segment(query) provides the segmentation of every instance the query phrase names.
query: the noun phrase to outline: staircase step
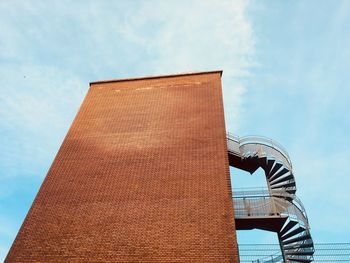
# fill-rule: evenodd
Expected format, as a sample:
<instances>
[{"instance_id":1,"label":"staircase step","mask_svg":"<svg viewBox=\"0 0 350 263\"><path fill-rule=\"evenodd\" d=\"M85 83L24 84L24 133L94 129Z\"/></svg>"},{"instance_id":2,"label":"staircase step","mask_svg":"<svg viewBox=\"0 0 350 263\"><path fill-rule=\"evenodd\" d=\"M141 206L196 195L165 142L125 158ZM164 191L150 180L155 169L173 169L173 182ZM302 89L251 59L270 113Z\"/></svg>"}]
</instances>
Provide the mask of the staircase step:
<instances>
[{"instance_id":1,"label":"staircase step","mask_svg":"<svg viewBox=\"0 0 350 263\"><path fill-rule=\"evenodd\" d=\"M303 248L312 248L312 250L314 249L314 245L313 242L308 242L310 243L303 243L299 244L289 245L284 246L284 250L289 250L294 249L292 250Z\"/></svg>"},{"instance_id":2,"label":"staircase step","mask_svg":"<svg viewBox=\"0 0 350 263\"><path fill-rule=\"evenodd\" d=\"M273 165L275 162L276 161L272 159L268 159L267 161L267 165L265 166L265 170L264 168L266 174L268 175L270 171L271 170Z\"/></svg>"},{"instance_id":3,"label":"staircase step","mask_svg":"<svg viewBox=\"0 0 350 263\"><path fill-rule=\"evenodd\" d=\"M271 188L271 189L280 188L284 188L295 187L295 183L293 180L292 182L278 185L276 185L272 187Z\"/></svg>"},{"instance_id":4,"label":"staircase step","mask_svg":"<svg viewBox=\"0 0 350 263\"><path fill-rule=\"evenodd\" d=\"M311 256L315 253L314 252L313 250L300 250L296 251L291 251L285 252L285 255L292 255L299 256L297 255L304 256Z\"/></svg>"},{"instance_id":5,"label":"staircase step","mask_svg":"<svg viewBox=\"0 0 350 263\"><path fill-rule=\"evenodd\" d=\"M287 257L285 258L289 261L299 262L303 262L308 263L313 261L313 259L309 258L299 258L291 257Z\"/></svg>"},{"instance_id":6,"label":"staircase step","mask_svg":"<svg viewBox=\"0 0 350 263\"><path fill-rule=\"evenodd\" d=\"M281 237L282 240L285 240L302 232L305 231L305 228L301 227L299 227L297 228Z\"/></svg>"},{"instance_id":7,"label":"staircase step","mask_svg":"<svg viewBox=\"0 0 350 263\"><path fill-rule=\"evenodd\" d=\"M287 192L294 195L296 192L296 187L293 188L285 190L287 191L285 192Z\"/></svg>"},{"instance_id":8,"label":"staircase step","mask_svg":"<svg viewBox=\"0 0 350 263\"><path fill-rule=\"evenodd\" d=\"M248 161L252 159L253 158L252 154L254 153L248 152L245 156L246 161Z\"/></svg>"},{"instance_id":9,"label":"staircase step","mask_svg":"<svg viewBox=\"0 0 350 263\"><path fill-rule=\"evenodd\" d=\"M270 182L270 185L276 185L283 182L290 182L291 179L294 179L294 176L291 174L288 175L274 181Z\"/></svg>"},{"instance_id":10,"label":"staircase step","mask_svg":"<svg viewBox=\"0 0 350 263\"><path fill-rule=\"evenodd\" d=\"M282 199L283 200L287 200L289 201L294 199L294 196L286 192L286 189L282 187L283 188L280 188L275 186L273 189L272 187L270 193L273 197L277 197L278 200Z\"/></svg>"},{"instance_id":11,"label":"staircase step","mask_svg":"<svg viewBox=\"0 0 350 263\"><path fill-rule=\"evenodd\" d=\"M271 181L275 180L289 172L290 172L290 170L286 168L284 168L278 172L274 175L269 178L269 181Z\"/></svg>"},{"instance_id":12,"label":"staircase step","mask_svg":"<svg viewBox=\"0 0 350 263\"><path fill-rule=\"evenodd\" d=\"M283 165L281 163L275 162L275 164L268 174L268 178L269 178L275 174Z\"/></svg>"},{"instance_id":13,"label":"staircase step","mask_svg":"<svg viewBox=\"0 0 350 263\"><path fill-rule=\"evenodd\" d=\"M310 234L305 234L307 235L303 235L287 240L282 242L284 246L285 245L293 243L300 241L306 240L311 238Z\"/></svg>"},{"instance_id":14,"label":"staircase step","mask_svg":"<svg viewBox=\"0 0 350 263\"><path fill-rule=\"evenodd\" d=\"M273 187L270 188L276 191L283 191L290 195L294 195L296 190L296 187L287 187L289 188L283 187L283 183L282 185L276 185L272 186L275 188L271 188ZM279 196L283 196L282 194ZM291 196L289 197L294 197L292 196ZM290 192L293 191L292 193Z\"/></svg>"},{"instance_id":15,"label":"staircase step","mask_svg":"<svg viewBox=\"0 0 350 263\"><path fill-rule=\"evenodd\" d=\"M249 150L248 152L246 152L243 154L243 158L246 159L250 157L251 156L251 152Z\"/></svg>"},{"instance_id":16,"label":"staircase step","mask_svg":"<svg viewBox=\"0 0 350 263\"><path fill-rule=\"evenodd\" d=\"M295 221L290 221L284 226L279 234L281 236L283 236L285 234L296 225L299 223Z\"/></svg>"}]
</instances>

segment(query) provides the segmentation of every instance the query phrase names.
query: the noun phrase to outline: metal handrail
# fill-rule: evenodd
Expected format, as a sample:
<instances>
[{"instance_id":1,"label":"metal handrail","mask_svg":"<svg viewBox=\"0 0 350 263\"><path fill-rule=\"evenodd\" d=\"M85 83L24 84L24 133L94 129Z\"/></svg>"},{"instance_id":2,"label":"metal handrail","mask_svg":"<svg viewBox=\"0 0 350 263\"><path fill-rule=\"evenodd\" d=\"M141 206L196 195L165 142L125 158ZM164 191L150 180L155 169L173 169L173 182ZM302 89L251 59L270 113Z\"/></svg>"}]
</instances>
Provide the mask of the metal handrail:
<instances>
[{"instance_id":1,"label":"metal handrail","mask_svg":"<svg viewBox=\"0 0 350 263\"><path fill-rule=\"evenodd\" d=\"M266 256L260 259L254 260L253 259L252 263L276 263L283 262L283 257L280 252L277 252L271 255L267 256Z\"/></svg>"},{"instance_id":2,"label":"metal handrail","mask_svg":"<svg viewBox=\"0 0 350 263\"><path fill-rule=\"evenodd\" d=\"M235 198L234 203L234 210L235 216L236 218L253 217L263 217L275 215L281 215L282 211L279 211L276 207L273 198L269 198L263 199L265 198L242 197L244 198Z\"/></svg>"},{"instance_id":3,"label":"metal handrail","mask_svg":"<svg viewBox=\"0 0 350 263\"><path fill-rule=\"evenodd\" d=\"M304 209L302 205L295 203L295 199L291 202L277 197L272 195L266 194L267 195L256 196L258 195L234 196L234 209L236 217L245 217L249 216L253 217L255 216L259 217L264 216L273 216L277 215L282 216L287 216L297 221L306 228L310 228L309 227L307 216ZM282 209L278 209L277 206L281 204L281 202L286 206ZM298 202L301 200L297 199L296 201ZM280 202L280 204L277 203Z\"/></svg>"},{"instance_id":4,"label":"metal handrail","mask_svg":"<svg viewBox=\"0 0 350 263\"><path fill-rule=\"evenodd\" d=\"M240 137L236 135L229 132L228 131L227 136L228 138L233 140L237 142L241 146L243 146L247 144L260 144L272 148L277 151L284 156L290 165L292 167L292 163L289 155L286 149L279 143L270 138L263 136L255 135L251 135Z\"/></svg>"},{"instance_id":5,"label":"metal handrail","mask_svg":"<svg viewBox=\"0 0 350 263\"><path fill-rule=\"evenodd\" d=\"M246 188L248 189L242 188L237 188L233 189L233 194L234 198L247 197L265 197L274 196L285 197L285 198L289 197L294 198L295 196L294 194L290 194L286 192L283 190L272 190L272 192L270 192L268 188L264 187L260 188Z\"/></svg>"},{"instance_id":6,"label":"metal handrail","mask_svg":"<svg viewBox=\"0 0 350 263\"><path fill-rule=\"evenodd\" d=\"M232 193L234 197L238 197L255 196L265 196L270 195L268 188L264 187L250 187L248 188L234 188L232 189Z\"/></svg>"},{"instance_id":7,"label":"metal handrail","mask_svg":"<svg viewBox=\"0 0 350 263\"><path fill-rule=\"evenodd\" d=\"M272 190L272 192L271 192L266 188L235 188L237 189L233 189L233 198L235 199L246 198L280 198L281 200L281 197L286 199L291 197L291 201L285 201L296 207L303 216L305 219L304 221L308 222L308 218L307 215L306 210L300 199L294 194L289 194L289 193L282 190Z\"/></svg>"}]
</instances>

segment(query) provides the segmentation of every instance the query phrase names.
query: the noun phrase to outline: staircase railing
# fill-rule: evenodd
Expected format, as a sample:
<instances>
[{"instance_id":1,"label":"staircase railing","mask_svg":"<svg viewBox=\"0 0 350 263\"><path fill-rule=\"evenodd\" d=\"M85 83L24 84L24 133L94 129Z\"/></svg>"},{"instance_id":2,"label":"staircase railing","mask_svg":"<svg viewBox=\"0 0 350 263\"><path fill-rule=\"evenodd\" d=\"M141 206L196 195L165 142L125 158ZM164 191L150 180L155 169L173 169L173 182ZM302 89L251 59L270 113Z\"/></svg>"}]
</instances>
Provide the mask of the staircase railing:
<instances>
[{"instance_id":1,"label":"staircase railing","mask_svg":"<svg viewBox=\"0 0 350 263\"><path fill-rule=\"evenodd\" d=\"M279 262L283 262L279 244L239 244L239 248L240 260L241 263L258 263ZM315 243L314 246L315 250L314 257L314 262L326 262L330 263L339 262L350 262L350 243Z\"/></svg>"},{"instance_id":2,"label":"staircase railing","mask_svg":"<svg viewBox=\"0 0 350 263\"><path fill-rule=\"evenodd\" d=\"M302 204L298 198L294 195L295 199L291 202L280 198L273 195L266 189L260 189L256 190L250 189L246 191L241 190L233 192L235 218L246 217L261 217L259 216L268 217L275 216L288 217L297 221L306 228L309 227L308 222L307 216L304 208Z\"/></svg>"},{"instance_id":3,"label":"staircase railing","mask_svg":"<svg viewBox=\"0 0 350 263\"><path fill-rule=\"evenodd\" d=\"M282 258L283 262L312 262L314 253L313 242L310 234L307 216L304 206L295 194L296 188L292 165L289 155L283 146L269 138L261 136L251 136L239 137L229 133L227 136L227 143L230 165L247 171L253 173L259 167L264 169L268 185L268 189L241 189L233 191L235 217L241 225L243 229L251 227L242 222L249 222L259 228L272 231L277 232L282 253ZM271 260L282 260L276 257Z\"/></svg>"},{"instance_id":4,"label":"staircase railing","mask_svg":"<svg viewBox=\"0 0 350 263\"><path fill-rule=\"evenodd\" d=\"M239 146L242 147L246 145L264 145L280 153L281 156L275 156L278 157L282 157L283 160L292 167L292 163L289 155L286 149L279 143L267 137L255 135L252 135L241 137L238 136L228 132L227 134L227 138L239 143ZM269 152L268 148L263 149L268 152L269 154ZM276 155L276 152L273 152L273 155Z\"/></svg>"}]
</instances>

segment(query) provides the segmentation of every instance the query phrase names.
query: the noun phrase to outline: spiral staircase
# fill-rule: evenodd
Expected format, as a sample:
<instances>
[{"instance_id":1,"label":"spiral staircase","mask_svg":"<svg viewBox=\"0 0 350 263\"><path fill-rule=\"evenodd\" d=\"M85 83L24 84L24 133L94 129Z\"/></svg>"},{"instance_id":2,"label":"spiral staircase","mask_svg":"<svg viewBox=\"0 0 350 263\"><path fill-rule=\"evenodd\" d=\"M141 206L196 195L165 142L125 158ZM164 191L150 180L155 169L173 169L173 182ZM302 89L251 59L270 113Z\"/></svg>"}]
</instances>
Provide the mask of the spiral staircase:
<instances>
[{"instance_id":1,"label":"spiral staircase","mask_svg":"<svg viewBox=\"0 0 350 263\"><path fill-rule=\"evenodd\" d=\"M306 212L301 202L296 195L296 185L291 162L287 151L279 144L267 138L256 136L238 137L229 133L227 136L228 153L230 166L249 172L252 174L260 167L264 170L267 182L268 189L247 189L233 192L236 229L239 230L258 229L270 231L277 233L281 249L282 256L277 256L272 259L255 261L260 263L277 262L313 262L314 247Z\"/></svg>"}]
</instances>

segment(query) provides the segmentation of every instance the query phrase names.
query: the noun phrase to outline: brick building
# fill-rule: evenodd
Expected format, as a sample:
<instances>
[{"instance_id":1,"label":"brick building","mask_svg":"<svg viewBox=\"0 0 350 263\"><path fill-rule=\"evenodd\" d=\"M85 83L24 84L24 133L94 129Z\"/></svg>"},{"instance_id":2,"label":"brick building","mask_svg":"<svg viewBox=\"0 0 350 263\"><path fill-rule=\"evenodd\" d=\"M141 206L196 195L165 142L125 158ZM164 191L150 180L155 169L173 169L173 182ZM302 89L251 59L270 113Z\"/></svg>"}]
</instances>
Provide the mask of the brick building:
<instances>
[{"instance_id":1,"label":"brick building","mask_svg":"<svg viewBox=\"0 0 350 263\"><path fill-rule=\"evenodd\" d=\"M94 82L90 84L90 89L51 167L11 248L5 262L239 262L238 257L232 196L230 182L221 83L221 71L130 79Z\"/></svg>"}]
</instances>

